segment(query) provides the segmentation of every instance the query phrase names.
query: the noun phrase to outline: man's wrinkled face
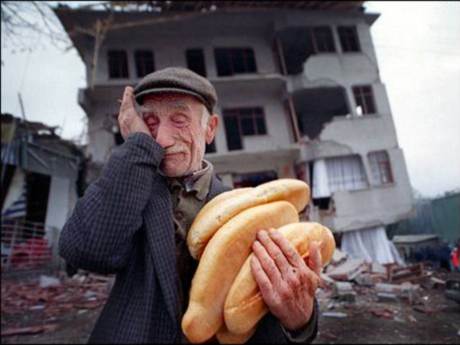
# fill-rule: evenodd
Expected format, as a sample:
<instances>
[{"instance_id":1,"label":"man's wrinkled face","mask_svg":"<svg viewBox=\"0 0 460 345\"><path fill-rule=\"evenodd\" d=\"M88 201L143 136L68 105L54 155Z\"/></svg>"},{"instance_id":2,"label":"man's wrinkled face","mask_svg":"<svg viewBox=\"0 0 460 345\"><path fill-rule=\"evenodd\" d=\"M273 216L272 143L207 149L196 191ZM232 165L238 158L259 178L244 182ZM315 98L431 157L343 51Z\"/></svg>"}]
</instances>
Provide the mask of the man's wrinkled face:
<instances>
[{"instance_id":1,"label":"man's wrinkled face","mask_svg":"<svg viewBox=\"0 0 460 345\"><path fill-rule=\"evenodd\" d=\"M210 143L214 137L217 124L217 115L210 116L204 105L192 96L176 93L160 93L145 96L141 109L141 114L153 137L157 142L161 146L165 149L165 154L160 166L160 168L165 175L169 177L177 177L187 175L197 170L201 169L201 163L204 156L206 142Z\"/></svg>"}]
</instances>

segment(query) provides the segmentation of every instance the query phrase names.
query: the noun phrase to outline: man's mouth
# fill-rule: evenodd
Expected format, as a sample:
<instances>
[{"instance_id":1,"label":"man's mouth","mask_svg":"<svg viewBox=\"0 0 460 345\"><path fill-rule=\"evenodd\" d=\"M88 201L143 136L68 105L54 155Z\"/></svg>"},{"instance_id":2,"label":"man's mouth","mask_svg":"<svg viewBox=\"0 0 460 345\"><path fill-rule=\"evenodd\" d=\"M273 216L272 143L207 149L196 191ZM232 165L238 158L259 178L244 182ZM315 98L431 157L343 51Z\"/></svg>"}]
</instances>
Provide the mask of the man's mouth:
<instances>
[{"instance_id":1,"label":"man's mouth","mask_svg":"<svg viewBox=\"0 0 460 345\"><path fill-rule=\"evenodd\" d=\"M165 158L172 157L179 155L181 155L185 153L183 152L175 152L173 153L166 153L164 156Z\"/></svg>"}]
</instances>

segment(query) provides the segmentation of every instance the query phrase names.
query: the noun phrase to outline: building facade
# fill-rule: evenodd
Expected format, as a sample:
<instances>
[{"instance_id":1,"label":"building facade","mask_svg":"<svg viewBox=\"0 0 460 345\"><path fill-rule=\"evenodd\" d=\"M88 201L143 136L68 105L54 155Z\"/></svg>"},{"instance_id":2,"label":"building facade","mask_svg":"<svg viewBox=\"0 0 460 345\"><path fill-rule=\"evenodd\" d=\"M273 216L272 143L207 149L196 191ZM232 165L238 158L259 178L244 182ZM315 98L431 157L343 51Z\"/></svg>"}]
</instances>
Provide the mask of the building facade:
<instances>
[{"instance_id":1,"label":"building facade","mask_svg":"<svg viewBox=\"0 0 460 345\"><path fill-rule=\"evenodd\" d=\"M107 11L60 7L55 11L87 67L88 88L79 90L78 101L89 117L88 150L93 166L88 176L96 177L100 168L109 157L111 149L122 142L115 120L119 109L119 100L126 85L134 85L146 74L169 66L187 67L208 78L215 87L219 98L216 110L220 118L220 128L213 143L207 147L206 158L214 164L216 171L227 186L253 186L277 178L289 177L304 179L312 187L312 202L308 211L310 218L329 226L334 232L348 231L382 226L404 219L412 209L412 194L403 153L398 143L386 88L380 78L378 64L369 29L379 15L364 12L362 2L345 2L349 5L326 1L328 10L314 5L323 2L305 2L311 5L293 9L294 6L240 7L209 8L206 10L165 11L160 13L120 11L109 15ZM85 32L85 28L100 28L93 32L93 36ZM103 35L94 36L94 32L103 32Z\"/></svg>"}]
</instances>

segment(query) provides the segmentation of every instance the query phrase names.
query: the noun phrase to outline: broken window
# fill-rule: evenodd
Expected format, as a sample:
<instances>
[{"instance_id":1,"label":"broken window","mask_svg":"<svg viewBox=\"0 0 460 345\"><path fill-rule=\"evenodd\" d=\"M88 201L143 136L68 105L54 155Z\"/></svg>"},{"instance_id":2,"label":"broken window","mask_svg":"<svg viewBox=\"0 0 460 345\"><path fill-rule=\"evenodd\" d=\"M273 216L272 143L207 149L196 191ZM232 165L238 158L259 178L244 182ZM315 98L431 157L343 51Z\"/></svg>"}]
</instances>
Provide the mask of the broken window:
<instances>
[{"instance_id":1,"label":"broken window","mask_svg":"<svg viewBox=\"0 0 460 345\"><path fill-rule=\"evenodd\" d=\"M270 181L275 180L279 177L275 171L261 171L261 172L242 174L233 174L233 182L234 188L251 187L255 187L263 183L269 182Z\"/></svg>"},{"instance_id":2,"label":"broken window","mask_svg":"<svg viewBox=\"0 0 460 345\"><path fill-rule=\"evenodd\" d=\"M344 52L359 52L360 50L360 46L357 31L355 26L339 26L338 29L338 33L343 53Z\"/></svg>"},{"instance_id":3,"label":"broken window","mask_svg":"<svg viewBox=\"0 0 460 345\"><path fill-rule=\"evenodd\" d=\"M393 179L390 162L387 151L375 151L369 153L368 156L373 176L373 179L377 185L382 185L386 184L393 183Z\"/></svg>"},{"instance_id":4,"label":"broken window","mask_svg":"<svg viewBox=\"0 0 460 345\"><path fill-rule=\"evenodd\" d=\"M217 70L218 76L230 76L235 74L248 73L253 73L257 72L256 64L254 54L253 48L215 48L214 51Z\"/></svg>"},{"instance_id":5,"label":"broken window","mask_svg":"<svg viewBox=\"0 0 460 345\"><path fill-rule=\"evenodd\" d=\"M359 115L372 114L376 114L376 109L372 89L370 85L362 85L360 86L355 86L352 88L357 108L357 114Z\"/></svg>"},{"instance_id":6,"label":"broken window","mask_svg":"<svg viewBox=\"0 0 460 345\"><path fill-rule=\"evenodd\" d=\"M331 28L327 26L319 26L315 27L294 27L283 30L278 33L277 38L281 44L278 53L283 55L279 59L283 59L286 68L287 74L291 75L300 74L303 70L303 65L311 55L318 53L327 53L336 51Z\"/></svg>"},{"instance_id":7,"label":"broken window","mask_svg":"<svg viewBox=\"0 0 460 345\"><path fill-rule=\"evenodd\" d=\"M203 51L203 49L187 49L186 52L187 67L191 70L200 75L204 77L206 77L206 72L205 59Z\"/></svg>"},{"instance_id":8,"label":"broken window","mask_svg":"<svg viewBox=\"0 0 460 345\"><path fill-rule=\"evenodd\" d=\"M312 34L312 38L315 52L319 53L326 52L335 52L335 48L331 28L326 26L319 27L314 27L311 32Z\"/></svg>"},{"instance_id":9,"label":"broken window","mask_svg":"<svg viewBox=\"0 0 460 345\"><path fill-rule=\"evenodd\" d=\"M307 136L311 139L318 138L326 123L330 122L336 116L344 116L350 113L346 97L345 89L342 87L334 87L332 88L320 88L299 90L293 93L293 99L294 107L297 118L299 130L302 135Z\"/></svg>"},{"instance_id":10,"label":"broken window","mask_svg":"<svg viewBox=\"0 0 460 345\"><path fill-rule=\"evenodd\" d=\"M250 108L244 108L226 109L223 111L224 121L226 131L228 150L237 150L242 149L242 136L255 135L263 135L267 133L263 108L259 107L254 107Z\"/></svg>"},{"instance_id":11,"label":"broken window","mask_svg":"<svg viewBox=\"0 0 460 345\"><path fill-rule=\"evenodd\" d=\"M115 79L116 78L129 78L128 69L128 65L127 54L125 50L108 50L108 58L109 78Z\"/></svg>"},{"instance_id":12,"label":"broken window","mask_svg":"<svg viewBox=\"0 0 460 345\"><path fill-rule=\"evenodd\" d=\"M363 189L368 186L365 172L361 158L359 155L352 155L346 156L325 159L327 170L327 180L330 193L337 191L345 190L347 191Z\"/></svg>"},{"instance_id":13,"label":"broken window","mask_svg":"<svg viewBox=\"0 0 460 345\"><path fill-rule=\"evenodd\" d=\"M136 50L135 53L135 61L136 67L137 77L141 78L150 73L154 71L154 59L153 52L149 50Z\"/></svg>"}]
</instances>

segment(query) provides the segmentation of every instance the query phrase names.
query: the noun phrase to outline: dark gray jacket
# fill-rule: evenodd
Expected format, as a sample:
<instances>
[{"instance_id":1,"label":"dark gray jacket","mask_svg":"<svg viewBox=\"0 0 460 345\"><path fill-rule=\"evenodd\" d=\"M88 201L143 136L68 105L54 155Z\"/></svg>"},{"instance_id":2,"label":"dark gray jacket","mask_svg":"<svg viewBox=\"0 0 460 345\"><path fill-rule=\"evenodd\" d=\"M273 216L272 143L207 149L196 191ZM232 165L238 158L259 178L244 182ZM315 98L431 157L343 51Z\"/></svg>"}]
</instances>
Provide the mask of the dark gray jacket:
<instances>
[{"instance_id":1,"label":"dark gray jacket","mask_svg":"<svg viewBox=\"0 0 460 345\"><path fill-rule=\"evenodd\" d=\"M164 154L163 150L148 134L136 133L129 136L125 143L115 149L98 179L88 187L84 195L77 203L72 215L63 228L59 244L60 254L71 266L103 274L116 273L116 280L108 300L89 339L89 343L178 343L181 338L181 317L178 300L178 278L176 267L174 232L171 197L164 177L157 173L157 168ZM257 331L250 341L266 343L283 343L288 341L276 318L269 314L260 323ZM226 190L215 175L212 180L208 200ZM317 319L316 314L311 323L311 336L308 341L316 337Z\"/></svg>"}]
</instances>

